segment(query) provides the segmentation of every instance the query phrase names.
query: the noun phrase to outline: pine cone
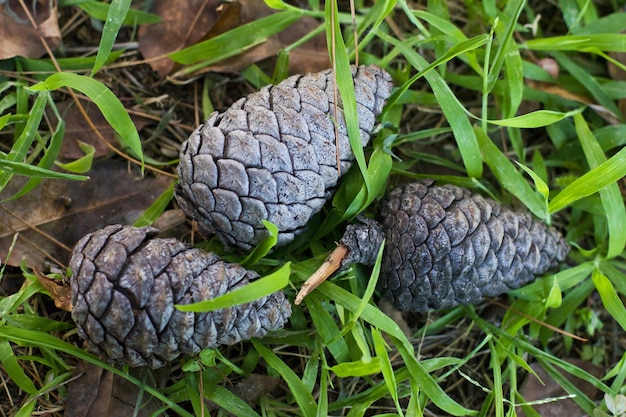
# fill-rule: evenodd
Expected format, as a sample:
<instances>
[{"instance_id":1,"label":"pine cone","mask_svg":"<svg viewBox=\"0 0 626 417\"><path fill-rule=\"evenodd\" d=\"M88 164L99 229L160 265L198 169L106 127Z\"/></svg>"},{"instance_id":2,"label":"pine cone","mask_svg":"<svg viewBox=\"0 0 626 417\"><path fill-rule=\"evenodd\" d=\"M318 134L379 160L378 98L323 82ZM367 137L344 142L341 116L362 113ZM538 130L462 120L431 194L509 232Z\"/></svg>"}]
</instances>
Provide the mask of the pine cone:
<instances>
[{"instance_id":1,"label":"pine cone","mask_svg":"<svg viewBox=\"0 0 626 417\"><path fill-rule=\"evenodd\" d=\"M176 190L177 201L189 217L197 221L201 234L215 233L226 246L234 246L247 251L257 244L268 234L261 220L268 220L279 228L278 245L286 244L304 230L309 219L322 208L335 186L340 175L350 167L353 157L340 104L338 125L339 137L335 139L333 86L334 77L330 69L319 73L293 76L276 85L270 85L236 102L222 114L214 112L206 122L197 128L182 146L178 168L179 184ZM352 66L362 144L367 145L374 123L391 91L390 76L378 66ZM339 155L341 172L337 168L337 151Z\"/></svg>"},{"instance_id":2,"label":"pine cone","mask_svg":"<svg viewBox=\"0 0 626 417\"><path fill-rule=\"evenodd\" d=\"M477 303L486 297L493 297L527 284L565 259L569 250L568 245L556 229L547 226L526 212L516 212L491 200L452 185L434 186L432 180L402 185L390 192L381 203L380 226L373 227L369 223L350 225L342 241L351 251L344 263L355 262L372 264L375 259L370 254L379 248L384 234L386 244L378 286L382 296L390 299L401 310L423 311L449 308L461 304Z\"/></svg>"},{"instance_id":3,"label":"pine cone","mask_svg":"<svg viewBox=\"0 0 626 417\"><path fill-rule=\"evenodd\" d=\"M174 304L188 304L213 298L248 284L257 274L238 265L224 262L217 255L188 247L178 240L156 238L157 229L150 227L137 228L128 226L114 225L87 235L76 244L70 262L73 312L72 317L77 324L79 335L89 342L90 349L114 363L158 368L182 354L196 355L201 349L232 344L255 337L261 337L271 330L282 328L291 313L291 308L283 293L278 292L250 303L206 313L180 312Z\"/></svg>"}]
</instances>

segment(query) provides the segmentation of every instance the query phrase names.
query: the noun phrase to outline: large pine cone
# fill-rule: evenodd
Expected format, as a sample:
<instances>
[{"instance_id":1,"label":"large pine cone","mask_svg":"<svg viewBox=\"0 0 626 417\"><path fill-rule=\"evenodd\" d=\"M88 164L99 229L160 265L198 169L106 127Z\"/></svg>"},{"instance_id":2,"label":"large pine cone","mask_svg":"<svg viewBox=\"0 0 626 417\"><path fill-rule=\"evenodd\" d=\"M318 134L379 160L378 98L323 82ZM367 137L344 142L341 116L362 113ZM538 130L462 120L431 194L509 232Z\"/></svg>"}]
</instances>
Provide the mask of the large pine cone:
<instances>
[{"instance_id":1,"label":"large pine cone","mask_svg":"<svg viewBox=\"0 0 626 417\"><path fill-rule=\"evenodd\" d=\"M197 354L201 349L232 344L255 337L261 337L271 330L282 328L291 313L291 308L283 293L278 292L250 303L206 313L180 312L174 304L188 304L214 298L247 284L258 275L238 265L224 262L217 255L189 247L177 240L156 238L157 229L149 227L137 228L128 226L114 225L87 235L76 244L70 262L73 312L72 317L77 324L79 335L88 341L90 349L114 363L157 368L182 354Z\"/></svg>"},{"instance_id":2,"label":"large pine cone","mask_svg":"<svg viewBox=\"0 0 626 417\"><path fill-rule=\"evenodd\" d=\"M261 220L268 220L279 228L278 245L287 243L304 230L309 219L322 208L338 180L337 153L340 159L341 173L347 172L353 159L340 102L338 126L340 136L335 139L333 86L334 77L330 69L319 73L293 76L276 85L266 86L259 91L239 100L223 113L213 113L206 122L197 128L182 146L178 168L179 184L176 190L177 201L189 217L197 221L201 234L215 233L226 246L235 246L247 251L257 244L268 234ZM378 66L352 66L362 144L367 144L375 122L391 92L390 76Z\"/></svg>"},{"instance_id":3,"label":"large pine cone","mask_svg":"<svg viewBox=\"0 0 626 417\"><path fill-rule=\"evenodd\" d=\"M461 304L477 303L486 297L493 297L523 286L564 260L569 250L568 245L556 229L547 226L527 212L516 212L491 200L452 185L434 186L432 181L404 184L389 192L381 204L380 225L370 222L350 226L341 242L350 248L355 248L345 262L363 262L371 264L375 259L370 254L376 252L384 236L386 244L378 286L382 296L388 298L401 310L423 311L449 308Z\"/></svg>"}]
</instances>

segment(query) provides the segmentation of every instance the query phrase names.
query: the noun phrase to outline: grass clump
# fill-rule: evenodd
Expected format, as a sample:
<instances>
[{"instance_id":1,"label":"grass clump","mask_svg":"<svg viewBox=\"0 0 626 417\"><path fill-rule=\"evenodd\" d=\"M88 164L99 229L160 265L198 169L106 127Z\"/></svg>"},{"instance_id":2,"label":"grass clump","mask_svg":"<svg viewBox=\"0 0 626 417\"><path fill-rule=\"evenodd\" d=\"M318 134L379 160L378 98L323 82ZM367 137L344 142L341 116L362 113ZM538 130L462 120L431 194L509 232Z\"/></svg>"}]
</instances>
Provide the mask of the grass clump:
<instances>
[{"instance_id":1,"label":"grass clump","mask_svg":"<svg viewBox=\"0 0 626 417\"><path fill-rule=\"evenodd\" d=\"M132 382L162 404L152 415L348 415L497 415L537 415L540 403L525 398L521 380L534 377L538 365L563 392L547 402L571 400L587 415L620 415L626 376L625 358L626 233L624 197L620 184L626 172L623 101L626 97L625 83L615 75L626 70L618 54L626 51L622 5L563 0L555 5L531 1L448 3L436 0L417 5L402 0L356 3L356 14L311 0L306 10L280 1L265 1L280 12L172 54L181 77L259 44L272 34L284 31L304 15L318 20L317 34L325 31L338 73L338 87L348 114L356 113L348 63L377 63L391 73L397 86L381 118L382 128L368 150L355 147L358 164L343 178L332 204L312 227L313 232L291 248L269 252L266 246L246 261L264 273L291 262L289 298L333 248L347 220L374 210L378 198L392 183L424 177L473 188L511 205L525 209L563 231L574 248L562 269L495 301L422 315L388 310L374 291L381 261L372 271L356 266L325 283L296 308L288 328L269 337L180 361L160 385L147 383L155 378L113 368L84 351L78 342L69 315L51 305L48 293L31 268L3 267L0 306L0 353L3 415L62 414L73 369L80 359ZM176 154L160 151L183 141L196 122L193 86L173 87L148 74L153 85L134 86L127 70L149 73L136 51L116 52L116 43L133 37L134 26L153 18L130 8L130 1L61 6L61 12L87 14L104 20L98 46L90 56L41 59L13 58L0 63L0 191L19 175L29 178L19 193L4 198L22 198L45 178L86 180L91 159L76 173L54 171L66 127L56 103L67 95L77 104L92 102L119 136L120 153L138 170L173 176ZM229 102L226 89L236 97L288 73L289 52L303 42L298 40L273 61L249 65L239 77L210 74L189 82L211 91L212 103L205 102L205 109L225 107ZM249 398L241 388L259 373L277 383ZM138 133L128 113L159 119ZM144 223L158 219L172 193L169 189ZM161 89L169 95L164 110L148 103ZM357 121L347 117L349 134L358 138ZM599 395L580 389L578 381L587 381ZM203 247L221 250L214 242L202 242ZM223 47L236 40L234 51ZM59 121L52 124L46 110ZM9 291L10 279L19 283ZM591 366L575 365L571 358Z\"/></svg>"}]
</instances>

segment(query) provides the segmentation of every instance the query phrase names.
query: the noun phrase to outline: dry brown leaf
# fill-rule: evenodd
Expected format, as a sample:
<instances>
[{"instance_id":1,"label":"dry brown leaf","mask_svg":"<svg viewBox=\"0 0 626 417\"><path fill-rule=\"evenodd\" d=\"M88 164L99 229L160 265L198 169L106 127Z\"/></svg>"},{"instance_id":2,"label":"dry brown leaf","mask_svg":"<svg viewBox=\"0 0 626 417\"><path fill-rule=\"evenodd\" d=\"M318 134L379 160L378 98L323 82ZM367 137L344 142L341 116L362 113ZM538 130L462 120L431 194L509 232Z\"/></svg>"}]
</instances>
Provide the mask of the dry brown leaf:
<instances>
[{"instance_id":1,"label":"dry brown leaf","mask_svg":"<svg viewBox=\"0 0 626 417\"><path fill-rule=\"evenodd\" d=\"M537 363L533 363L529 366L535 371L539 378L529 374L523 383L520 391L526 402L554 399L568 395L549 375L541 365ZM534 410L540 415L544 417L550 417L573 416L581 415L581 409L572 398L553 401L549 401L543 404L533 405ZM582 360L573 358L569 359L565 358L566 361L582 369L599 378L604 374L604 369ZM572 382L590 398L594 399L598 391L589 381L578 379ZM520 417L525 417L525 414L519 406L516 414ZM575 377L567 376L570 380Z\"/></svg>"},{"instance_id":2,"label":"dry brown leaf","mask_svg":"<svg viewBox=\"0 0 626 417\"><path fill-rule=\"evenodd\" d=\"M241 25L269 15L275 12L261 1L255 0L247 0L219 5L217 1L205 1L202 5L188 0L176 0L173 6L171 1L157 0L153 12L162 17L163 23L141 27L139 32L140 50L146 59L151 60L150 65L162 78L171 73L176 66L169 58L153 59L216 36ZM304 17L295 24L283 31L267 39L267 41L240 54L205 68L193 74L195 76L208 72L237 72L253 63L276 56L280 50L306 35L320 24L314 18ZM291 73L299 73L316 72L327 68L330 64L324 35L320 35L290 52L289 67ZM173 79L182 79L190 75L174 74ZM199 19L193 20L204 4ZM206 23L198 24L201 20Z\"/></svg>"},{"instance_id":3,"label":"dry brown leaf","mask_svg":"<svg viewBox=\"0 0 626 417\"><path fill-rule=\"evenodd\" d=\"M72 311L71 294L71 287L67 283L65 285L57 280L45 276L36 266L33 270L35 275L44 288L49 292L57 308L67 311Z\"/></svg>"},{"instance_id":4,"label":"dry brown leaf","mask_svg":"<svg viewBox=\"0 0 626 417\"><path fill-rule=\"evenodd\" d=\"M215 23L218 17L217 8L221 2L220 0L156 0L151 12L161 17L163 22L150 25L142 25L138 30L139 42L139 49L154 71L163 77L170 73L176 64L164 55L184 48L201 40Z\"/></svg>"},{"instance_id":5,"label":"dry brown leaf","mask_svg":"<svg viewBox=\"0 0 626 417\"><path fill-rule=\"evenodd\" d=\"M119 223L129 224L158 197L169 185L170 179L163 177L148 177L141 179L139 172L130 173L126 163L118 160L98 161L89 173L90 180L83 182L59 180L45 180L36 188L21 198L0 205L0 259L5 260L15 233L20 232L16 244L6 263L17 267L24 258L30 267L41 266L47 258L63 265L69 256L69 249L85 234L108 224ZM0 200L8 198L16 193L23 184L17 177L0 195Z\"/></svg>"},{"instance_id":6,"label":"dry brown leaf","mask_svg":"<svg viewBox=\"0 0 626 417\"><path fill-rule=\"evenodd\" d=\"M78 377L69 384L64 417L98 417L102 416L115 417L122 417L134 415L141 417L150 416L160 408L157 401L145 392L141 392L141 388L99 367L80 360L76 366L74 372ZM139 409L135 411L137 400L141 394L142 398Z\"/></svg>"},{"instance_id":7,"label":"dry brown leaf","mask_svg":"<svg viewBox=\"0 0 626 417\"><path fill-rule=\"evenodd\" d=\"M599 116L612 125L617 125L621 123L618 116L608 109L592 102L587 98L578 94L572 93L562 87L550 83L531 80L526 80L529 87L570 100L575 101L587 105L597 112Z\"/></svg>"},{"instance_id":8,"label":"dry brown leaf","mask_svg":"<svg viewBox=\"0 0 626 417\"><path fill-rule=\"evenodd\" d=\"M0 3L0 60L20 56L31 58L38 58L47 53L43 43L47 44L50 50L55 50L60 43L61 35L58 23L56 1L41 0L26 2L15 0L8 0ZM30 9L27 14L21 4L27 4ZM34 28L28 14L35 20L36 28Z\"/></svg>"}]
</instances>

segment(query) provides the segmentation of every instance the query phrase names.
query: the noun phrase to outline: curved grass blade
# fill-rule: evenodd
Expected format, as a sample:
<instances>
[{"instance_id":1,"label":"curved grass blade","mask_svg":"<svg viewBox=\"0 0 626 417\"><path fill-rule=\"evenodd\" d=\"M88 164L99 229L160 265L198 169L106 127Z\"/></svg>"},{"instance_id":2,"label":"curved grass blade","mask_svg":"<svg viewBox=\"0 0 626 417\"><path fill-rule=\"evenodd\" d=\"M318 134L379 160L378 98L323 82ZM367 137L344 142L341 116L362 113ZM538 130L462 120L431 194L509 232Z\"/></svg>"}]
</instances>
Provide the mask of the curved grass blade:
<instances>
[{"instance_id":1,"label":"curved grass blade","mask_svg":"<svg viewBox=\"0 0 626 417\"><path fill-rule=\"evenodd\" d=\"M449 397L416 358L414 348L400 328L391 318L372 305L367 304L363 310L361 318L376 327L388 334L393 341L402 357L406 366L409 370L413 382L419 385L421 391L436 405L450 415L459 416L474 416L476 412L462 406ZM354 313L361 307L361 299L327 280L316 289L327 298L332 299Z\"/></svg>"},{"instance_id":2,"label":"curved grass blade","mask_svg":"<svg viewBox=\"0 0 626 417\"><path fill-rule=\"evenodd\" d=\"M299 19L302 15L302 11L286 10L254 21L236 28L212 38L168 55L169 58L180 64L187 65L200 64L185 72L192 72L203 66L209 65L240 53L250 48L266 41L268 37L285 29Z\"/></svg>"},{"instance_id":3,"label":"curved grass blade","mask_svg":"<svg viewBox=\"0 0 626 417\"><path fill-rule=\"evenodd\" d=\"M54 171L20 162L14 162L3 159L0 159L0 168L7 173L27 176L33 178L47 178L60 179L84 181L90 178L87 176L65 173Z\"/></svg>"},{"instance_id":4,"label":"curved grass blade","mask_svg":"<svg viewBox=\"0 0 626 417\"><path fill-rule=\"evenodd\" d=\"M110 5L100 41L94 66L91 72L92 78L105 63L108 59L122 24L130 8L131 0L112 0Z\"/></svg>"},{"instance_id":5,"label":"curved grass blade","mask_svg":"<svg viewBox=\"0 0 626 417\"><path fill-rule=\"evenodd\" d=\"M128 113L122 104L112 91L99 81L92 78L79 75L73 73L66 72L62 73L56 73L50 76L44 81L29 88L34 91L53 91L64 87L68 87L79 91L86 95L97 105L105 119L115 131L119 135L118 139L122 145L128 147L133 155L141 161L143 166L144 160L143 153L140 139L137 130Z\"/></svg>"},{"instance_id":6,"label":"curved grass blade","mask_svg":"<svg viewBox=\"0 0 626 417\"><path fill-rule=\"evenodd\" d=\"M25 373L14 354L11 345L7 339L2 337L0 340L0 362L8 376L19 388L31 395L35 394L37 390L33 382Z\"/></svg>"},{"instance_id":7,"label":"curved grass blade","mask_svg":"<svg viewBox=\"0 0 626 417\"><path fill-rule=\"evenodd\" d=\"M444 79L435 71L424 72L424 76L428 81L453 132L469 176L479 178L482 176L482 159L476 136L467 116L468 112L456 97ZM406 45L402 42L381 32L377 34L384 40L400 50L410 64L420 71L424 70L429 67L429 63L410 47ZM469 41L476 42L475 46L488 39L483 37L474 39ZM389 101L391 104L391 97Z\"/></svg>"},{"instance_id":8,"label":"curved grass blade","mask_svg":"<svg viewBox=\"0 0 626 417\"><path fill-rule=\"evenodd\" d=\"M140 10L131 8L124 15L121 22L126 25L141 25L158 23L162 21L160 16ZM110 4L98 1L78 1L77 7L81 8L84 11L90 16L98 20L106 21L110 13L112 5Z\"/></svg>"},{"instance_id":9,"label":"curved grass blade","mask_svg":"<svg viewBox=\"0 0 626 417\"><path fill-rule=\"evenodd\" d=\"M69 354L104 369L141 387L151 395L166 404L174 411L181 416L188 417L194 417L193 415L175 403L166 396L161 391L147 385L138 379L98 359L94 356L79 348L44 332L21 329L10 326L4 326L0 325L0 338L5 338L11 341L27 346L37 347L43 349L51 349Z\"/></svg>"},{"instance_id":10,"label":"curved grass blade","mask_svg":"<svg viewBox=\"0 0 626 417\"><path fill-rule=\"evenodd\" d=\"M15 172L7 167L15 167L15 164L23 161L35 138L40 124L49 94L44 93L38 94L34 104L29 112L29 116L27 120L26 125L20 133L12 146L10 151L0 161L5 163L4 172L0 171L0 191L6 186Z\"/></svg>"},{"instance_id":11,"label":"curved grass blade","mask_svg":"<svg viewBox=\"0 0 626 417\"><path fill-rule=\"evenodd\" d=\"M253 338L252 343L257 351L267 363L268 367L278 372L289 387L291 392L301 411L305 417L316 417L317 413L317 405L315 400L302 381L294 372L289 365L284 362L268 348Z\"/></svg>"},{"instance_id":12,"label":"curved grass blade","mask_svg":"<svg viewBox=\"0 0 626 417\"><path fill-rule=\"evenodd\" d=\"M564 119L581 113L585 108L580 108L565 113L547 110L540 110L507 119L493 120L488 120L488 123L506 127L521 128L535 128L544 127L558 122Z\"/></svg>"},{"instance_id":13,"label":"curved grass blade","mask_svg":"<svg viewBox=\"0 0 626 417\"><path fill-rule=\"evenodd\" d=\"M567 51L588 52L590 48L597 48L606 52L626 52L626 35L622 34L603 33L601 34L577 35L572 35L548 37L533 39L526 41L521 47L537 51Z\"/></svg>"},{"instance_id":14,"label":"curved grass blade","mask_svg":"<svg viewBox=\"0 0 626 417\"><path fill-rule=\"evenodd\" d=\"M58 155L63 141L65 130L65 121L60 120L49 142L48 148L46 150L37 167L45 169L49 169L53 164ZM26 194L36 187L41 181L43 177L37 176L31 176L21 190L11 197L0 202L3 202L16 199ZM28 165L28 169L32 166Z\"/></svg>"},{"instance_id":15,"label":"curved grass blade","mask_svg":"<svg viewBox=\"0 0 626 417\"><path fill-rule=\"evenodd\" d=\"M216 404L223 410L236 416L241 417L260 417L260 415L253 410L247 403L224 387L219 385L215 385L209 388L211 389L206 389L204 393L204 398L214 402Z\"/></svg>"},{"instance_id":16,"label":"curved grass blade","mask_svg":"<svg viewBox=\"0 0 626 417\"><path fill-rule=\"evenodd\" d=\"M626 330L626 309L618 294L607 276L597 269L592 272L592 280L602 300L603 304L606 309L622 328Z\"/></svg>"},{"instance_id":17,"label":"curved grass blade","mask_svg":"<svg viewBox=\"0 0 626 417\"><path fill-rule=\"evenodd\" d=\"M150 205L134 223L133 226L138 227L152 225L165 210L169 204L172 200L174 193L175 182L172 182L168 188Z\"/></svg>"},{"instance_id":18,"label":"curved grass blade","mask_svg":"<svg viewBox=\"0 0 626 417\"><path fill-rule=\"evenodd\" d=\"M557 194L549 203L549 212L554 213L580 200L597 192L603 188L617 181L626 175L626 147L607 160L591 170L571 183Z\"/></svg>"},{"instance_id":19,"label":"curved grass blade","mask_svg":"<svg viewBox=\"0 0 626 417\"><path fill-rule=\"evenodd\" d=\"M484 157L485 161L500 183L505 189L520 199L533 214L544 221L548 221L549 217L547 213L546 203L530 186L522 175L509 160L495 145L487 136L482 129L475 127L476 137Z\"/></svg>"},{"instance_id":20,"label":"curved grass blade","mask_svg":"<svg viewBox=\"0 0 626 417\"><path fill-rule=\"evenodd\" d=\"M599 190L599 193L607 223L607 228L609 236L606 258L613 258L621 254L626 244L626 224L624 220L626 217L626 210L624 205L624 201L617 183L612 183ZM594 168L606 161L603 151L588 126L581 113L574 116L576 132L590 167Z\"/></svg>"},{"instance_id":21,"label":"curved grass blade","mask_svg":"<svg viewBox=\"0 0 626 417\"><path fill-rule=\"evenodd\" d=\"M219 309L226 308L253 301L282 289L288 285L291 268L290 263L286 263L276 271L247 285L212 299L207 300L196 303L181 305L176 305L176 308L185 312L207 312Z\"/></svg>"},{"instance_id":22,"label":"curved grass blade","mask_svg":"<svg viewBox=\"0 0 626 417\"><path fill-rule=\"evenodd\" d=\"M370 184L360 133L354 88L354 82L350 66L350 62L347 49L342 36L342 33L337 16L338 16L337 1L329 1L325 3L326 31L328 49L331 53L331 59L335 73L336 87L340 96L343 110L343 115L347 130L350 145L354 156L363 178L365 189L370 190ZM338 123L337 119L333 122Z\"/></svg>"},{"instance_id":23,"label":"curved grass blade","mask_svg":"<svg viewBox=\"0 0 626 417\"><path fill-rule=\"evenodd\" d=\"M245 267L250 267L254 265L261 259L267 255L270 251L276 244L278 240L278 227L272 223L266 220L262 220L263 225L265 226L269 233L269 235L263 238L261 242L255 247L253 251L240 262L241 265Z\"/></svg>"},{"instance_id":24,"label":"curved grass blade","mask_svg":"<svg viewBox=\"0 0 626 417\"><path fill-rule=\"evenodd\" d=\"M81 150L85 155L73 161L67 163L63 163L57 162L58 166L68 171L81 174L89 172L91 170L96 149L93 145L80 141L78 141L78 145Z\"/></svg>"}]
</instances>

